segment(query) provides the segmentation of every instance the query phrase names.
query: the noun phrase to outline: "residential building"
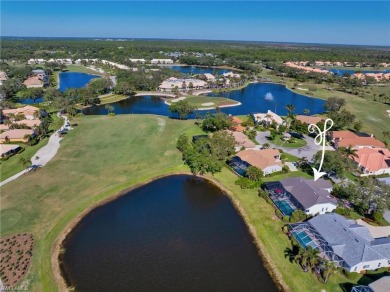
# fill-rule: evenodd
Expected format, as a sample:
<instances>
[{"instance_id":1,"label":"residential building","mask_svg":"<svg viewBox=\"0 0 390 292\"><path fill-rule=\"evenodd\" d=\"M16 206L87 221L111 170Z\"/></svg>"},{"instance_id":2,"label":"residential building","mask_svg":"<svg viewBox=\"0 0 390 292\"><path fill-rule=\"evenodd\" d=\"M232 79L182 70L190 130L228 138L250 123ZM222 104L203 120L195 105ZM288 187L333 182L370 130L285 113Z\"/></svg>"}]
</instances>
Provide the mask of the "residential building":
<instances>
[{"instance_id":1,"label":"residential building","mask_svg":"<svg viewBox=\"0 0 390 292\"><path fill-rule=\"evenodd\" d=\"M355 133L351 131L331 131L329 138L334 145L335 148L342 147L346 148L350 147L354 149L365 148L386 148L385 144L381 141L373 137L363 133Z\"/></svg>"},{"instance_id":2,"label":"residential building","mask_svg":"<svg viewBox=\"0 0 390 292\"><path fill-rule=\"evenodd\" d=\"M146 62L145 59L131 59L130 57L130 62L140 64L144 64Z\"/></svg>"},{"instance_id":3,"label":"residential building","mask_svg":"<svg viewBox=\"0 0 390 292\"><path fill-rule=\"evenodd\" d=\"M272 174L272 173L281 171L283 166L282 162L280 158L280 154L279 150L275 149L266 149L258 150L252 149L248 149L239 152L236 154L236 158L239 158L240 161L245 163L247 167L252 166L256 167L263 171L264 175Z\"/></svg>"},{"instance_id":4,"label":"residential building","mask_svg":"<svg viewBox=\"0 0 390 292\"><path fill-rule=\"evenodd\" d=\"M19 151L20 151L21 147L19 145L11 144L0 144L0 156L3 157L9 156L15 154Z\"/></svg>"},{"instance_id":5,"label":"residential building","mask_svg":"<svg viewBox=\"0 0 390 292\"><path fill-rule=\"evenodd\" d=\"M242 147L247 148L253 148L257 145L247 137L244 133L236 131L226 130L225 131L233 136L236 142L236 151L242 150L241 149Z\"/></svg>"},{"instance_id":6,"label":"residential building","mask_svg":"<svg viewBox=\"0 0 390 292\"><path fill-rule=\"evenodd\" d=\"M172 59L152 59L151 62L151 64L172 64L174 63Z\"/></svg>"},{"instance_id":7,"label":"residential building","mask_svg":"<svg viewBox=\"0 0 390 292\"><path fill-rule=\"evenodd\" d=\"M30 59L26 62L30 65L37 64L44 64L46 61L43 59Z\"/></svg>"},{"instance_id":8,"label":"residential building","mask_svg":"<svg viewBox=\"0 0 390 292\"><path fill-rule=\"evenodd\" d=\"M209 73L204 73L203 75L206 80L212 82L214 82L216 80L215 76Z\"/></svg>"},{"instance_id":9,"label":"residential building","mask_svg":"<svg viewBox=\"0 0 390 292\"><path fill-rule=\"evenodd\" d=\"M357 165L358 169L362 171L362 176L375 175L390 174L390 151L385 148L361 148L356 150L355 155L351 155L350 157Z\"/></svg>"},{"instance_id":10,"label":"residential building","mask_svg":"<svg viewBox=\"0 0 390 292\"><path fill-rule=\"evenodd\" d=\"M240 78L241 76L240 74L234 73L231 71L229 72L223 73L222 75L226 78Z\"/></svg>"},{"instance_id":11,"label":"residential building","mask_svg":"<svg viewBox=\"0 0 390 292\"><path fill-rule=\"evenodd\" d=\"M9 125L4 124L0 124L0 131L4 131L9 130Z\"/></svg>"},{"instance_id":12,"label":"residential building","mask_svg":"<svg viewBox=\"0 0 390 292\"><path fill-rule=\"evenodd\" d=\"M242 121L238 117L234 116L232 118L233 123L231 127L230 126L230 130L240 132L244 132L246 128L247 127L242 126Z\"/></svg>"},{"instance_id":13,"label":"residential building","mask_svg":"<svg viewBox=\"0 0 390 292\"><path fill-rule=\"evenodd\" d=\"M2 85L4 81L8 80L8 76L7 76L6 72L2 71L0 71L0 86Z\"/></svg>"},{"instance_id":14,"label":"residential building","mask_svg":"<svg viewBox=\"0 0 390 292\"><path fill-rule=\"evenodd\" d=\"M282 213L284 215L290 216L295 210L302 210L308 215L324 214L328 212L331 212L336 209L338 203L336 199L330 195L332 189L332 185L329 181L322 179L314 180L296 177L292 178L289 178L279 181L265 183L265 187L275 205Z\"/></svg>"},{"instance_id":15,"label":"residential building","mask_svg":"<svg viewBox=\"0 0 390 292\"><path fill-rule=\"evenodd\" d=\"M309 125L310 124L316 124L325 120L323 119L325 118L313 116L299 115L297 115L296 118L296 120L300 121L301 123Z\"/></svg>"},{"instance_id":16,"label":"residential building","mask_svg":"<svg viewBox=\"0 0 390 292\"><path fill-rule=\"evenodd\" d=\"M34 130L28 129L13 129L15 130L11 130L1 133L0 136L0 143L9 142L27 142L29 138L25 137L29 135L34 135Z\"/></svg>"},{"instance_id":17,"label":"residential building","mask_svg":"<svg viewBox=\"0 0 390 292\"><path fill-rule=\"evenodd\" d=\"M21 125L25 125L30 128L39 127L41 123L42 122L38 119L23 119L25 120L16 121L15 124Z\"/></svg>"},{"instance_id":18,"label":"residential building","mask_svg":"<svg viewBox=\"0 0 390 292\"><path fill-rule=\"evenodd\" d=\"M383 277L371 283L367 286L363 285L356 286L352 288L351 292L389 292L390 290L390 276L383 276Z\"/></svg>"},{"instance_id":19,"label":"residential building","mask_svg":"<svg viewBox=\"0 0 390 292\"><path fill-rule=\"evenodd\" d=\"M171 91L176 87L180 90L185 90L194 89L194 90L206 88L207 84L206 82L198 79L180 79L173 77L170 78L162 82L158 89L161 91Z\"/></svg>"},{"instance_id":20,"label":"residential building","mask_svg":"<svg viewBox=\"0 0 390 292\"><path fill-rule=\"evenodd\" d=\"M39 108L29 105L28 105L21 108L11 109L4 109L2 114L8 117L10 116L8 115L13 115L15 116L19 114L23 114L25 118L25 119L32 120L39 114Z\"/></svg>"},{"instance_id":21,"label":"residential building","mask_svg":"<svg viewBox=\"0 0 390 292\"><path fill-rule=\"evenodd\" d=\"M27 88L40 88L44 86L44 83L42 79L41 79L37 76L31 76L27 78L23 83Z\"/></svg>"},{"instance_id":22,"label":"residential building","mask_svg":"<svg viewBox=\"0 0 390 292\"><path fill-rule=\"evenodd\" d=\"M253 114L253 117L256 124L260 124L269 125L275 122L277 125L281 125L285 124L285 121L278 115L270 110L269 109L267 113L259 113Z\"/></svg>"},{"instance_id":23,"label":"residential building","mask_svg":"<svg viewBox=\"0 0 390 292\"><path fill-rule=\"evenodd\" d=\"M366 227L358 224L353 220L347 219L340 215L332 213L317 216L305 222L297 223L289 225L289 234L296 239L299 244L304 248L310 247L317 248L320 252L320 256L329 261L333 262L337 265L342 267L349 272L360 272L366 270L375 270L382 267L390 267L390 238L382 238L374 239Z\"/></svg>"}]
</instances>

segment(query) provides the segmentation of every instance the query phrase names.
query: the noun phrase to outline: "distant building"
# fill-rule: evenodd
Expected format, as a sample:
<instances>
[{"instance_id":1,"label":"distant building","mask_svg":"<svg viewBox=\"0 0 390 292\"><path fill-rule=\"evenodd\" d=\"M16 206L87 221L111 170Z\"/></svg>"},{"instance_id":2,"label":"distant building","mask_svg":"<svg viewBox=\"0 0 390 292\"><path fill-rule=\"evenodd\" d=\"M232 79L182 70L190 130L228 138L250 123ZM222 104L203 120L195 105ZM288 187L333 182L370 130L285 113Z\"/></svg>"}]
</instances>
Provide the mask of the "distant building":
<instances>
[{"instance_id":1,"label":"distant building","mask_svg":"<svg viewBox=\"0 0 390 292\"><path fill-rule=\"evenodd\" d=\"M297 120L304 124L316 124L325 120L323 119L325 118L313 116L300 115L297 115L296 117L296 121Z\"/></svg>"},{"instance_id":2,"label":"distant building","mask_svg":"<svg viewBox=\"0 0 390 292\"><path fill-rule=\"evenodd\" d=\"M4 109L3 111L3 115L7 116L8 118L10 114L16 115L21 114L23 114L25 118L25 119L32 120L39 114L39 108L32 106L28 105L23 107L14 109Z\"/></svg>"},{"instance_id":3,"label":"distant building","mask_svg":"<svg viewBox=\"0 0 390 292\"><path fill-rule=\"evenodd\" d=\"M366 270L375 270L382 267L390 267L390 238L382 238L374 239L371 235L367 227L357 224L354 220L349 220L340 215L331 213L317 216L307 221L289 225L289 234L296 239L299 244L304 248L310 246L319 250L321 257L329 261L333 262L338 266L342 267L349 272L360 272Z\"/></svg>"},{"instance_id":4,"label":"distant building","mask_svg":"<svg viewBox=\"0 0 390 292\"><path fill-rule=\"evenodd\" d=\"M7 76L6 72L2 71L0 71L0 86L2 85L4 81L8 80L8 76Z\"/></svg>"},{"instance_id":5,"label":"distant building","mask_svg":"<svg viewBox=\"0 0 390 292\"><path fill-rule=\"evenodd\" d=\"M172 64L174 63L172 59L152 59L151 62L151 64Z\"/></svg>"},{"instance_id":6,"label":"distant building","mask_svg":"<svg viewBox=\"0 0 390 292\"><path fill-rule=\"evenodd\" d=\"M28 139L26 136L30 135L34 135L34 130L28 129L13 129L15 130L11 130L1 133L0 136L0 143L11 142L24 142L24 143L28 141Z\"/></svg>"},{"instance_id":7,"label":"distant building","mask_svg":"<svg viewBox=\"0 0 390 292\"><path fill-rule=\"evenodd\" d=\"M144 64L146 62L145 59L131 59L130 57L130 62L140 64Z\"/></svg>"},{"instance_id":8,"label":"distant building","mask_svg":"<svg viewBox=\"0 0 390 292\"><path fill-rule=\"evenodd\" d=\"M180 79L173 77L170 78L162 82L158 89L161 91L171 91L176 87L180 90L187 90L191 89L196 90L205 88L208 85L205 81L197 79Z\"/></svg>"},{"instance_id":9,"label":"distant building","mask_svg":"<svg viewBox=\"0 0 390 292\"><path fill-rule=\"evenodd\" d=\"M207 81L214 82L216 80L215 76L209 73L204 73L203 75Z\"/></svg>"},{"instance_id":10,"label":"distant building","mask_svg":"<svg viewBox=\"0 0 390 292\"><path fill-rule=\"evenodd\" d=\"M234 73L230 71L230 72L223 73L223 76L226 78L240 78L241 76L240 74Z\"/></svg>"},{"instance_id":11,"label":"distant building","mask_svg":"<svg viewBox=\"0 0 390 292\"><path fill-rule=\"evenodd\" d=\"M280 116L270 110L269 109L267 113L259 113L253 114L253 117L256 124L260 124L269 125L273 123L274 122L279 125L283 125L285 122Z\"/></svg>"}]
</instances>

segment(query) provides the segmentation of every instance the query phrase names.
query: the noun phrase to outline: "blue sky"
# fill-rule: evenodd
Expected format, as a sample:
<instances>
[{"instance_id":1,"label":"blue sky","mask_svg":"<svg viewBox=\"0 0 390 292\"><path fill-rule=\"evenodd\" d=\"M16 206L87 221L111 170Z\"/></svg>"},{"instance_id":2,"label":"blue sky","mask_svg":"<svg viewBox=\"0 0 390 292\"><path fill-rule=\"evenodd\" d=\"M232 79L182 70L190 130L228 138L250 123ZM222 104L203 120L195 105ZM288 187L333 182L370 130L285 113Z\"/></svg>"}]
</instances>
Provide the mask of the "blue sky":
<instances>
[{"instance_id":1,"label":"blue sky","mask_svg":"<svg viewBox=\"0 0 390 292\"><path fill-rule=\"evenodd\" d=\"M378 45L390 46L390 1L252 1L248 2L244 1L179 1L175 2L165 1L43 1L5 1L1 0L1 36L79 37L107 37L152 38L203 39L228 40L241 40L320 43Z\"/></svg>"}]
</instances>

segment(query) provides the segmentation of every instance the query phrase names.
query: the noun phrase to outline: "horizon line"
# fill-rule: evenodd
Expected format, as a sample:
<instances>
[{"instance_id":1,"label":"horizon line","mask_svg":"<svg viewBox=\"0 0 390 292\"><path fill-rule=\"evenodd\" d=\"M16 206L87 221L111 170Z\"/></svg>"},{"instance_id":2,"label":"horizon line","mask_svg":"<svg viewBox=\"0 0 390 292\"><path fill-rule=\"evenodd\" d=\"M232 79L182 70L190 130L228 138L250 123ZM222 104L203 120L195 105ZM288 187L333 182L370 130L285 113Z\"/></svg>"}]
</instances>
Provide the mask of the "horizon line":
<instances>
[{"instance_id":1,"label":"horizon line","mask_svg":"<svg viewBox=\"0 0 390 292\"><path fill-rule=\"evenodd\" d=\"M390 49L390 45L379 45L365 44L331 43L303 42L285 41L270 41L248 40L243 40L221 39L207 39L175 38L168 38L148 37L144 38L140 37L102 37L96 36L92 37L86 36L33 36L1 36L0 34L0 38L14 38L47 39L82 39L105 40L142 40L155 40L178 41L197 41L220 42L228 42L257 43L274 44L272 43L280 44L313 45L338 46L350 46L367 47L382 48L386 48Z\"/></svg>"}]
</instances>

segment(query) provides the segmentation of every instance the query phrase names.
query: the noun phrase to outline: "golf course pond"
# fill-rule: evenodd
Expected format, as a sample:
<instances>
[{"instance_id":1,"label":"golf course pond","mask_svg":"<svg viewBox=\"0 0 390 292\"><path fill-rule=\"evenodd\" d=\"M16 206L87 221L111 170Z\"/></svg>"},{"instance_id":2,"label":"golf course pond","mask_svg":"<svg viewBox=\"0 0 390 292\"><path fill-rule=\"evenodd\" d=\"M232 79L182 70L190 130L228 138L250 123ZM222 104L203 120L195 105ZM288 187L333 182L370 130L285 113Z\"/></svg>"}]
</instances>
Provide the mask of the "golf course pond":
<instances>
[{"instance_id":1,"label":"golf course pond","mask_svg":"<svg viewBox=\"0 0 390 292\"><path fill-rule=\"evenodd\" d=\"M206 180L188 175L172 175L157 180L130 191L110 202L98 207L84 217L68 235L63 243L64 252L60 257L62 273L68 285L75 287L75 291L265 291L270 292L278 290L263 264L256 247L246 225L228 197L221 189Z\"/></svg>"},{"instance_id":2,"label":"golf course pond","mask_svg":"<svg viewBox=\"0 0 390 292\"><path fill-rule=\"evenodd\" d=\"M242 89L224 92L212 93L206 94L209 96L218 96L228 98L240 102L241 105L229 107L222 107L220 111L234 115L246 115L271 110L282 116L287 114L286 104L292 104L296 107L294 113L299 114L303 114L305 109L309 110L311 115L323 113L325 101L320 99L299 94L290 90L283 85L270 83L251 83ZM153 114L167 116L172 116L168 106L161 97L153 96L145 96L141 97L137 96L115 102L111 104L114 108L114 113L119 114ZM107 115L107 110L103 104L83 109L83 113L87 115ZM205 111L197 111L189 118L194 118L197 112L205 113Z\"/></svg>"}]
</instances>

